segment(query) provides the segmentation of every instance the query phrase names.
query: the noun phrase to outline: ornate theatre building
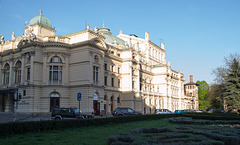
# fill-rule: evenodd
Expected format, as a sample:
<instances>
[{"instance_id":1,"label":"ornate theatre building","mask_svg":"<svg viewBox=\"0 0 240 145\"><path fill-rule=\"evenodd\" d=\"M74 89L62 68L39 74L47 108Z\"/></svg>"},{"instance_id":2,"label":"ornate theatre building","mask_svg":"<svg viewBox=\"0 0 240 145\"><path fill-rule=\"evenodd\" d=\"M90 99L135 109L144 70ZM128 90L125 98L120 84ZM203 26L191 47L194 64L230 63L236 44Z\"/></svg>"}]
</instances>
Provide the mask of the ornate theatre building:
<instances>
[{"instance_id":1,"label":"ornate theatre building","mask_svg":"<svg viewBox=\"0 0 240 145\"><path fill-rule=\"evenodd\" d=\"M145 32L145 38L139 38L135 35L126 35L121 30L118 36L113 36L108 27L90 29L89 24L86 29L78 32L61 36L55 36L55 30L52 26L50 21L40 13L40 15L33 18L26 25L24 34L16 38L14 32L12 32L12 40L4 41L4 37L0 35L0 112L11 112L15 111L25 113L31 113L35 114L44 113L48 114L54 107L79 107L78 94L81 93L80 108L83 112L99 115L100 113L109 114L117 107L130 107L142 113L154 113L155 109L167 109L174 111L177 109L191 109L193 103L189 104L189 98L185 97L184 84L185 79L183 73L172 70L170 63L166 63L164 43L159 46L150 41L149 37L149 33Z\"/></svg>"}]
</instances>

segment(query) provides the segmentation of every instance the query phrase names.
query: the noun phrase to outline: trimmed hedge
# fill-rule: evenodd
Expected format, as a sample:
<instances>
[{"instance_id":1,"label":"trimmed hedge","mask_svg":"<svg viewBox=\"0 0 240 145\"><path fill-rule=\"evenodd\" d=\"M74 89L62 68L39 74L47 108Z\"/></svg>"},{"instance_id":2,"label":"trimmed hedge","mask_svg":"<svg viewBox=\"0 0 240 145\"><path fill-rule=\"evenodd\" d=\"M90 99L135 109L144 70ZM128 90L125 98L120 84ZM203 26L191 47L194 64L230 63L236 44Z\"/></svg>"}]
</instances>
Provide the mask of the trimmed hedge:
<instances>
[{"instance_id":1,"label":"trimmed hedge","mask_svg":"<svg viewBox=\"0 0 240 145\"><path fill-rule=\"evenodd\" d=\"M185 113L187 114L182 114L182 116L187 117L192 117L192 119L197 119L212 120L240 120L240 116L236 115L238 114L224 113Z\"/></svg>"},{"instance_id":2,"label":"trimmed hedge","mask_svg":"<svg viewBox=\"0 0 240 145\"><path fill-rule=\"evenodd\" d=\"M29 132L37 132L51 130L60 130L70 128L75 128L93 126L98 126L113 123L120 123L136 121L148 120L159 119L163 118L176 117L180 116L180 114L161 114L159 115L149 115L129 116L116 117L104 118L84 119L76 119L56 120L37 121L25 122L13 122L0 124L0 136L5 136L15 134L21 134Z\"/></svg>"}]
</instances>

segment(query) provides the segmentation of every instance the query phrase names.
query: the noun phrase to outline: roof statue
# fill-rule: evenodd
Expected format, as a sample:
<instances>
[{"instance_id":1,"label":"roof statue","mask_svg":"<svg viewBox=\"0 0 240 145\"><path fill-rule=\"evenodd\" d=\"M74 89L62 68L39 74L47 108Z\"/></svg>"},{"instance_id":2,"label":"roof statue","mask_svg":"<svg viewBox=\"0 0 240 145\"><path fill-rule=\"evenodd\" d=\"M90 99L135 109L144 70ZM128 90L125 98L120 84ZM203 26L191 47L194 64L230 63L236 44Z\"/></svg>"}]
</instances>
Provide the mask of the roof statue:
<instances>
[{"instance_id":1,"label":"roof statue","mask_svg":"<svg viewBox=\"0 0 240 145\"><path fill-rule=\"evenodd\" d=\"M36 40L36 36L33 32L33 29L30 25L29 23L28 29L23 37L23 41L26 42L31 42Z\"/></svg>"},{"instance_id":2,"label":"roof statue","mask_svg":"<svg viewBox=\"0 0 240 145\"><path fill-rule=\"evenodd\" d=\"M12 41L15 41L15 34L13 30L12 33Z\"/></svg>"},{"instance_id":3,"label":"roof statue","mask_svg":"<svg viewBox=\"0 0 240 145\"><path fill-rule=\"evenodd\" d=\"M40 16L42 16L42 9L40 9Z\"/></svg>"},{"instance_id":4,"label":"roof statue","mask_svg":"<svg viewBox=\"0 0 240 145\"><path fill-rule=\"evenodd\" d=\"M4 36L2 35L0 35L0 44L4 44Z\"/></svg>"}]
</instances>

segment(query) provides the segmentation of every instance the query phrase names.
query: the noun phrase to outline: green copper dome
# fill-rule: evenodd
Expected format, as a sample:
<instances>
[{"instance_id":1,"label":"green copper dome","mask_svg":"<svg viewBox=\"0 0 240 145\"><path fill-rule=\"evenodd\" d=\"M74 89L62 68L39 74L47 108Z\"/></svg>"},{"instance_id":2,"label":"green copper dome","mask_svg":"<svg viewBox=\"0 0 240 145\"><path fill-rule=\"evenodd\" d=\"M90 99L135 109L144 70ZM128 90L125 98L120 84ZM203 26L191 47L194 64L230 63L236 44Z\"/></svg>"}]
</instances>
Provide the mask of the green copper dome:
<instances>
[{"instance_id":1,"label":"green copper dome","mask_svg":"<svg viewBox=\"0 0 240 145\"><path fill-rule=\"evenodd\" d=\"M47 18L43 16L42 15L42 11L40 11L40 15L35 17L31 19L29 23L31 27L32 26L33 26L37 24L48 28L51 29L52 29L52 25L48 18Z\"/></svg>"},{"instance_id":2,"label":"green copper dome","mask_svg":"<svg viewBox=\"0 0 240 145\"><path fill-rule=\"evenodd\" d=\"M119 38L116 36L112 35L112 32L111 34L110 29L103 27L104 28L99 28L98 32L106 38L105 41L106 43L110 44L114 44L115 43L119 45L125 45L125 41L120 38Z\"/></svg>"}]
</instances>

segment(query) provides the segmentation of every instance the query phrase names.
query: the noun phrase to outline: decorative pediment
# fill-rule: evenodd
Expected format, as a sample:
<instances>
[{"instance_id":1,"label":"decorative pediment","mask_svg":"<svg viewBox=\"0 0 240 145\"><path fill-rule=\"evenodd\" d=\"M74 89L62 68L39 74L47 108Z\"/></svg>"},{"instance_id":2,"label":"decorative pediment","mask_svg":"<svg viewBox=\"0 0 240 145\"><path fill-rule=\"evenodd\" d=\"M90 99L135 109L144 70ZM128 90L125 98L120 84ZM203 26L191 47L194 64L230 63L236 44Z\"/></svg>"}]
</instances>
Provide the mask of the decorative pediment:
<instances>
[{"instance_id":1,"label":"decorative pediment","mask_svg":"<svg viewBox=\"0 0 240 145\"><path fill-rule=\"evenodd\" d=\"M91 44L97 46L101 48L104 48L106 51L107 47L104 41L98 38L94 38L90 40Z\"/></svg>"}]
</instances>

